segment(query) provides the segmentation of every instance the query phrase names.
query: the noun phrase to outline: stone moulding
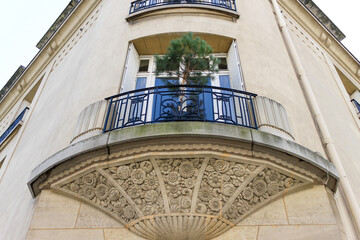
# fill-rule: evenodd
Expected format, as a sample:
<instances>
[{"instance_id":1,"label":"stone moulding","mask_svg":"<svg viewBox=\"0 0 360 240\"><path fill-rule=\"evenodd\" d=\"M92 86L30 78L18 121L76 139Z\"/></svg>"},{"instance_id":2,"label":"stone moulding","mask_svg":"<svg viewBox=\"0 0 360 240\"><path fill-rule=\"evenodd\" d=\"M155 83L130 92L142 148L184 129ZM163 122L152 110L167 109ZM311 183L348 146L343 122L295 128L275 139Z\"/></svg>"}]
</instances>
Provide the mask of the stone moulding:
<instances>
[{"instance_id":1,"label":"stone moulding","mask_svg":"<svg viewBox=\"0 0 360 240\"><path fill-rule=\"evenodd\" d=\"M77 143L52 156L33 170L28 186L35 196L43 189L50 189L84 202L106 213L120 222L131 231L147 239L195 239L201 236L210 239L220 235L241 221L253 212L285 194L316 184L323 184L335 192L338 179L336 171L327 160L295 143L270 134L235 126L219 124L186 122L188 123L165 123L134 127L103 134ZM186 232L183 238L179 238L179 231Z\"/></svg>"}]
</instances>

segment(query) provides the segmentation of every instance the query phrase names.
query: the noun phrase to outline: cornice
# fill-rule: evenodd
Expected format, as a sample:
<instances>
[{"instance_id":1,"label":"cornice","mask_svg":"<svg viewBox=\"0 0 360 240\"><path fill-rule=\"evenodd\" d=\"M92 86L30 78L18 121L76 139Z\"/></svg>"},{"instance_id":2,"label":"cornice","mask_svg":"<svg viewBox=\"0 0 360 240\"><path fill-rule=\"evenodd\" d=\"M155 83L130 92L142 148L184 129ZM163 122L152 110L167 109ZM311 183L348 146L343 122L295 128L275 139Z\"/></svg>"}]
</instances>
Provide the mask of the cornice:
<instances>
[{"instance_id":1,"label":"cornice","mask_svg":"<svg viewBox=\"0 0 360 240\"><path fill-rule=\"evenodd\" d=\"M279 3L284 11L285 11L303 28L304 28L311 37L316 40L319 45L337 62L344 67L344 68L357 83L360 83L360 62L352 54L318 19L301 3L297 0L278 0Z\"/></svg>"},{"instance_id":2,"label":"cornice","mask_svg":"<svg viewBox=\"0 0 360 240\"><path fill-rule=\"evenodd\" d=\"M0 118L9 111L14 104L25 94L30 87L40 80L45 71L56 55L76 31L86 18L94 9L98 5L103 1L100 0L89 0L85 1L82 1L76 6L72 12L53 34L42 48L31 61L21 75L7 92L5 93L3 98L0 103Z\"/></svg>"},{"instance_id":3,"label":"cornice","mask_svg":"<svg viewBox=\"0 0 360 240\"><path fill-rule=\"evenodd\" d=\"M187 122L183 123L161 123L150 125L140 126L114 131L84 140L70 146L48 158L32 171L28 185L33 195L38 194L44 186L93 164L110 161L121 158L131 161L149 153L156 154L169 154L173 155L179 152L197 153L205 153L218 154L261 158L297 172L327 186L335 192L337 185L338 177L335 167L327 160L300 145L268 133L236 126L212 123Z\"/></svg>"}]
</instances>

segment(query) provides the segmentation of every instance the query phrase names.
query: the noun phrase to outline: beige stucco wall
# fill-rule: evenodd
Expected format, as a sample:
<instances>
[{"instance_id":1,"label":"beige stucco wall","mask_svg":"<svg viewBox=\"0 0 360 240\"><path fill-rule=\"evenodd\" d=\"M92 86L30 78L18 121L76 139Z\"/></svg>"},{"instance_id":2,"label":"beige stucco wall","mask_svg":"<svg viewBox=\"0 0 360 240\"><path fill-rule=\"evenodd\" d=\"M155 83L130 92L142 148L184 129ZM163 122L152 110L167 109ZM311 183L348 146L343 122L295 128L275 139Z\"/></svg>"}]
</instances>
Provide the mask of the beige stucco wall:
<instances>
[{"instance_id":1,"label":"beige stucco wall","mask_svg":"<svg viewBox=\"0 0 360 240\"><path fill-rule=\"evenodd\" d=\"M289 239L289 236L295 236L291 239L305 239L309 240L332 239L342 239L342 235L335 216L332 210L327 191L323 186L314 186L314 187L291 194L285 195L281 198L260 209L246 218L236 226L224 234L215 239L218 240L232 240L245 239L250 240ZM46 189L40 195L37 200L33 217L27 235L27 240L58 239L72 239L113 240L117 239L138 240L142 239L128 230L122 225L104 213L86 204L58 194Z\"/></svg>"},{"instance_id":2,"label":"beige stucco wall","mask_svg":"<svg viewBox=\"0 0 360 240\"><path fill-rule=\"evenodd\" d=\"M286 108L292 127L292 132L296 142L325 156L321 143L280 33L269 1L257 1L237 0L237 6L241 17L236 22L208 15L197 15L185 13L147 18L131 23L126 22L130 0L125 1L101 1L61 48L57 48L52 60L43 72L46 76L41 85L39 95L35 97L31 113L0 186L0 202L0 239L23 239L26 233L32 216L35 200L31 197L26 184L31 170L52 154L68 146L73 137L78 117L82 109L92 103L114 94L118 93L126 57L128 42L134 39L150 35L175 32L198 32L223 35L237 40L245 81L246 90L274 99ZM348 133L343 133L330 110L331 106L326 105L326 99L332 96L337 108L341 109L343 105L338 99L339 95L334 82L330 83L331 75L323 62L312 61L321 65L318 72L308 66L308 71L316 77L318 83L314 84L315 91L321 96L319 101L327 118L340 152L349 162L353 161L352 156L359 155L359 150L348 151L349 146L356 149L354 145L359 136L350 136L354 124L347 125ZM58 235L65 239L84 234L82 229L97 228L85 233L96 239L101 239L108 234L122 234L122 229L111 229L115 223L109 220L109 225L77 227L79 217L86 207L78 202L66 199L60 201L70 201L69 214L73 222L65 227L64 234L70 235ZM40 197L28 235L29 239L46 239L47 234L52 234L52 226L39 227L35 224L41 204L47 206L44 196L51 193L44 193ZM272 227L258 227L259 235L266 234ZM322 93L322 84L329 84L330 91ZM313 56L304 54L303 59L307 61ZM51 219L44 210L43 220ZM292 226L287 226L284 231L294 231ZM342 136L349 140L342 142ZM356 178L351 179L355 184ZM334 221L329 225L335 225Z\"/></svg>"},{"instance_id":3,"label":"beige stucco wall","mask_svg":"<svg viewBox=\"0 0 360 240\"><path fill-rule=\"evenodd\" d=\"M328 54L325 50L318 46L318 50L312 46L317 42L305 33L306 36L295 30L294 25L289 27L295 31L291 31L293 39L301 59L303 65L319 104L320 108L330 132L350 182L360 205L360 188L355 186L360 182L359 174L360 170L360 163L357 158L360 154L359 142L360 144L360 132L356 121L360 121L352 116L350 109L337 84L334 76L329 65L334 63L328 62L324 54ZM297 25L298 29L301 26Z\"/></svg>"}]
</instances>

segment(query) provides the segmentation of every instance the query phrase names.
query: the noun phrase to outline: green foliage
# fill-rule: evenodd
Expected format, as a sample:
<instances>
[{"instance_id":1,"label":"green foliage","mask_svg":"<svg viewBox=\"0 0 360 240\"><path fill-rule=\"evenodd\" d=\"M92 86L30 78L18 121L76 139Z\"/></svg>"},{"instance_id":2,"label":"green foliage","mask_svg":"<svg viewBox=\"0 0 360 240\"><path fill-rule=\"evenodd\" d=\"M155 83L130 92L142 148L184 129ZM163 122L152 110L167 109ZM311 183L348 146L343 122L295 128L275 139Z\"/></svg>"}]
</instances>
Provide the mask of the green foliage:
<instances>
[{"instance_id":1,"label":"green foliage","mask_svg":"<svg viewBox=\"0 0 360 240\"><path fill-rule=\"evenodd\" d=\"M155 73L157 77L161 74L166 73L168 77L176 77L182 80L182 85L204 85L214 72L217 72L218 59L211 55L213 50L207 42L199 37L194 37L193 33L184 34L181 38L172 40L165 55L161 56L156 56L156 69Z\"/></svg>"}]
</instances>

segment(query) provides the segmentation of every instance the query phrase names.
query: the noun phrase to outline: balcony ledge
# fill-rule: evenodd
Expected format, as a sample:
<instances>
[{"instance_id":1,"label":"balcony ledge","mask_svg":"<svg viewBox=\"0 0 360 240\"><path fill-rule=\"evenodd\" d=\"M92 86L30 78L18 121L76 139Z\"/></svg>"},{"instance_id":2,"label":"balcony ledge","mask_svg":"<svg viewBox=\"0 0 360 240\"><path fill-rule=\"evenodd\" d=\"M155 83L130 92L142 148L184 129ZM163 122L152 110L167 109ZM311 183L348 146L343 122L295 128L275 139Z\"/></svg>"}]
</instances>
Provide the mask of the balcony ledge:
<instances>
[{"instance_id":1,"label":"balcony ledge","mask_svg":"<svg viewBox=\"0 0 360 240\"><path fill-rule=\"evenodd\" d=\"M129 22L143 17L155 15L153 14L158 11L163 11L170 10L169 14L170 12L171 14L171 10L176 10L173 12L179 13L179 9L184 9L188 14L189 9L196 9L200 11L209 11L217 13L226 16L230 17L229 16L233 19L238 19L240 16L236 11L224 8L209 5L195 4L168 4L170 5L165 5L153 7L138 11L130 14L126 19Z\"/></svg>"},{"instance_id":2,"label":"balcony ledge","mask_svg":"<svg viewBox=\"0 0 360 240\"><path fill-rule=\"evenodd\" d=\"M72 165L82 163L83 158L75 158L88 154L96 157L105 154L110 155L119 150L118 146L130 143L133 146L144 141L163 140L158 144L169 144L169 139L174 140L182 139L186 141L196 141L207 144L216 143L230 143L234 149L243 148L250 152L254 157L258 153L268 155L267 159L272 160L279 156L285 163L285 165L295 170L304 169L308 172L311 172L313 176L319 176L318 179L329 178L321 182L335 192L339 181L338 174L333 164L318 154L296 143L274 135L256 130L238 126L215 123L191 122L170 122L145 125L141 125L117 130L102 134L76 143L56 153L44 161L33 170L28 181L28 186L34 198L42 190L38 187L51 175L60 173L55 169L61 165L60 169L72 167ZM107 157L99 160L101 161L107 161Z\"/></svg>"}]
</instances>

